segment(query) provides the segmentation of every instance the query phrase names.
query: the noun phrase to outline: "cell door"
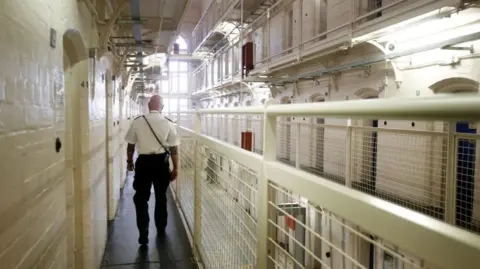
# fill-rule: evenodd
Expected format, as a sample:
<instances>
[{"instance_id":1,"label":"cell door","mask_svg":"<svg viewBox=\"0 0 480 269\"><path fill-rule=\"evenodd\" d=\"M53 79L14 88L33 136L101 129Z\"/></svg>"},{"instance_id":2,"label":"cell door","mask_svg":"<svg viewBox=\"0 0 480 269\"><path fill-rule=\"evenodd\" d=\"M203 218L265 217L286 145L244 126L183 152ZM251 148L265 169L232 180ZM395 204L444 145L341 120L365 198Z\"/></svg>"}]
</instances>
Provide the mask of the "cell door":
<instances>
[{"instance_id":1,"label":"cell door","mask_svg":"<svg viewBox=\"0 0 480 269\"><path fill-rule=\"evenodd\" d=\"M372 152L371 157L371 172L370 179L371 189L375 194L376 189L377 161L377 150L378 136L378 132L376 131L372 131L371 136L371 148ZM378 120L373 120L372 123L372 127L377 128L378 126Z\"/></svg>"},{"instance_id":2,"label":"cell door","mask_svg":"<svg viewBox=\"0 0 480 269\"><path fill-rule=\"evenodd\" d=\"M476 159L476 148L475 139L459 138L457 144L457 171L456 214L457 225L464 227L469 225L472 219L473 210L474 194L475 163ZM456 126L456 133L463 133L476 134L476 128L471 126L466 122L458 122Z\"/></svg>"},{"instance_id":3,"label":"cell door","mask_svg":"<svg viewBox=\"0 0 480 269\"><path fill-rule=\"evenodd\" d=\"M317 126L316 129L316 149L313 149L317 151L316 152L316 160L315 167L317 171L317 172L322 173L324 172L324 148L325 138L324 140L325 134L325 120L322 118L317 118L316 121Z\"/></svg>"}]
</instances>

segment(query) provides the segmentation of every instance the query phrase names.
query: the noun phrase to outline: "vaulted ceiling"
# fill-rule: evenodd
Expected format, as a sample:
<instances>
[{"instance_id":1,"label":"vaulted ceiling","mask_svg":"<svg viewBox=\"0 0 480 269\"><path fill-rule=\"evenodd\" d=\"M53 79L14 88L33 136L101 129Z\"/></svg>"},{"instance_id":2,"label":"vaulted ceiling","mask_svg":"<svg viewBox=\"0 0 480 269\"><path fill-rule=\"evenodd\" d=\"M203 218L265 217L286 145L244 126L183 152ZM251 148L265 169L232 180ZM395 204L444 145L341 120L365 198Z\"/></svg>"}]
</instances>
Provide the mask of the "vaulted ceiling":
<instances>
[{"instance_id":1,"label":"vaulted ceiling","mask_svg":"<svg viewBox=\"0 0 480 269\"><path fill-rule=\"evenodd\" d=\"M100 32L100 48L113 53L116 63L116 73L127 75L139 77L142 84L145 66L144 59L150 55L167 52L178 35L183 36L187 43L192 31L200 17L200 0L83 0L94 16ZM160 67L155 67L147 71L160 75Z\"/></svg>"},{"instance_id":2,"label":"vaulted ceiling","mask_svg":"<svg viewBox=\"0 0 480 269\"><path fill-rule=\"evenodd\" d=\"M126 48L122 51L128 55L125 60L125 66L138 66L139 70L142 71L142 61L144 56L156 53L165 53L172 41L174 34L177 30L182 18L188 2L188 0L126 0L122 9L116 21L116 25L119 27L119 31L115 31L117 36L110 36L110 41L115 48ZM115 0L109 0L115 2Z\"/></svg>"}]
</instances>

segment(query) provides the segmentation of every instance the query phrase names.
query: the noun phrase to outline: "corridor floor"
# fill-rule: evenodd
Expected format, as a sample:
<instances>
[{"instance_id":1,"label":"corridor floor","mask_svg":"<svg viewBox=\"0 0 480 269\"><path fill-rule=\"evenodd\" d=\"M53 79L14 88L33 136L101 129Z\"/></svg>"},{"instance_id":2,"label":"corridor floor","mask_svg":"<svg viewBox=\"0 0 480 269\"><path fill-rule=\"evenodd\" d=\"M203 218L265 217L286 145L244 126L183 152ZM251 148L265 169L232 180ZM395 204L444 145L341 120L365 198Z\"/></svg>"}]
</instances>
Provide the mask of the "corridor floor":
<instances>
[{"instance_id":1,"label":"corridor floor","mask_svg":"<svg viewBox=\"0 0 480 269\"><path fill-rule=\"evenodd\" d=\"M153 219L154 204L155 202L153 192L149 203L150 219L150 228L149 243L148 247L141 247L138 243L138 231L136 225L136 221L135 210L133 200L134 191L132 187L133 176L129 176L125 185L115 220L110 224L109 231L109 237L101 267L103 269L181 269L196 269L197 267L193 262L193 256L188 238L174 200L169 190L168 193L168 206L169 218L165 238L157 238L155 226Z\"/></svg>"}]
</instances>

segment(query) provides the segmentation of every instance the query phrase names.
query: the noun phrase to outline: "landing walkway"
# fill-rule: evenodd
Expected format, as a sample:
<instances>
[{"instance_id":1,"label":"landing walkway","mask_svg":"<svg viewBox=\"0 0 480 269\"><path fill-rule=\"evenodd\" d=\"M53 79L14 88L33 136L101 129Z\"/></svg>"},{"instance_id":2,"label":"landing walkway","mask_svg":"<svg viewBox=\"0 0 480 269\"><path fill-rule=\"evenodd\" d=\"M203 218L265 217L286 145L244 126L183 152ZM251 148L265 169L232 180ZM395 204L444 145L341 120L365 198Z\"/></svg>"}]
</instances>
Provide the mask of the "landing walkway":
<instances>
[{"instance_id":1,"label":"landing walkway","mask_svg":"<svg viewBox=\"0 0 480 269\"><path fill-rule=\"evenodd\" d=\"M166 235L163 239L157 237L153 216L155 199L153 193L150 199L149 205L150 211L150 228L149 243L148 247L141 247L138 243L138 233L136 225L136 218L133 200L134 191L132 187L133 177L129 176L125 185L120 202L116 218L109 226L109 237L102 264L101 269L175 269L196 269L197 267L193 261L193 256L188 238L180 216L174 200L169 190L168 195L168 207L169 217Z\"/></svg>"}]
</instances>

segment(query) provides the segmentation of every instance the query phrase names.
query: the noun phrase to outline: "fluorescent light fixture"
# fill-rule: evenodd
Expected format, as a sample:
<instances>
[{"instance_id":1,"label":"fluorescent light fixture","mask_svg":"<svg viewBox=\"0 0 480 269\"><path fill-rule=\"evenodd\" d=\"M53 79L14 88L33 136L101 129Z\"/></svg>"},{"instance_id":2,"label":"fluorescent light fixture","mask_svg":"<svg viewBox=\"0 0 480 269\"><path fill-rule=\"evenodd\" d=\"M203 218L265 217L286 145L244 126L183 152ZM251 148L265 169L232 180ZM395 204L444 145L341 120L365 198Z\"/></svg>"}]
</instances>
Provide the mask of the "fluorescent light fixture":
<instances>
[{"instance_id":1,"label":"fluorescent light fixture","mask_svg":"<svg viewBox=\"0 0 480 269\"><path fill-rule=\"evenodd\" d=\"M478 12L464 12L460 13L456 13L451 15L451 17L446 17L439 19L431 20L418 24L414 25L405 29L400 30L384 35L376 40L378 43L387 42L400 43L419 38L441 33L443 35L441 32L447 31L479 21L480 19Z\"/></svg>"},{"instance_id":2,"label":"fluorescent light fixture","mask_svg":"<svg viewBox=\"0 0 480 269\"><path fill-rule=\"evenodd\" d=\"M447 14L456 9L452 7L445 7L440 9L432 11L410 19L397 23L376 31L369 33L365 35L354 38L352 40L353 43L361 43L370 40L374 39L381 36L390 34L405 30L407 26L409 31L413 25L414 27L423 21L436 20L440 14Z\"/></svg>"}]
</instances>

